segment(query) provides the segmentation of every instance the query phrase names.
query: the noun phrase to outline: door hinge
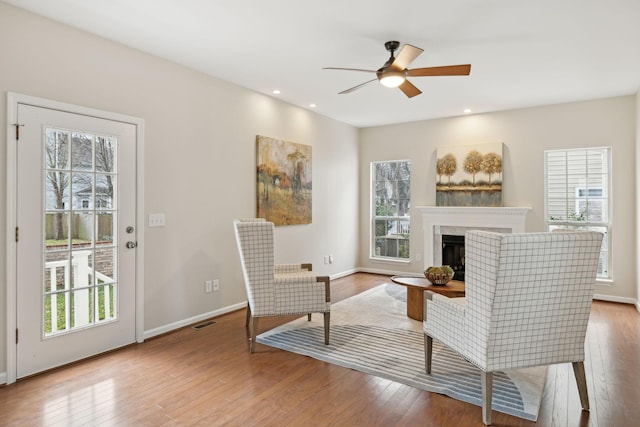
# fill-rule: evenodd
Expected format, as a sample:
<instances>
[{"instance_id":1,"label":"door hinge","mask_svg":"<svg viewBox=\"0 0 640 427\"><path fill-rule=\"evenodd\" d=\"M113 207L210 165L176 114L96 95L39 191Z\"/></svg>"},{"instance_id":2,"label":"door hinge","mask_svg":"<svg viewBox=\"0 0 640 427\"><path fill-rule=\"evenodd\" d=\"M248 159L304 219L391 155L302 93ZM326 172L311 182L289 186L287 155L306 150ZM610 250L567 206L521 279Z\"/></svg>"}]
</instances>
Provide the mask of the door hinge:
<instances>
[{"instance_id":1,"label":"door hinge","mask_svg":"<svg viewBox=\"0 0 640 427\"><path fill-rule=\"evenodd\" d=\"M19 228L20 227L16 226L15 231L15 241L18 242L19 240Z\"/></svg>"},{"instance_id":2,"label":"door hinge","mask_svg":"<svg viewBox=\"0 0 640 427\"><path fill-rule=\"evenodd\" d=\"M19 128L25 125L23 124L16 123L15 125L14 123L14 125L16 129L16 140L19 140Z\"/></svg>"},{"instance_id":3,"label":"door hinge","mask_svg":"<svg viewBox=\"0 0 640 427\"><path fill-rule=\"evenodd\" d=\"M18 336L18 328L16 328L16 343L17 345L19 341Z\"/></svg>"}]
</instances>

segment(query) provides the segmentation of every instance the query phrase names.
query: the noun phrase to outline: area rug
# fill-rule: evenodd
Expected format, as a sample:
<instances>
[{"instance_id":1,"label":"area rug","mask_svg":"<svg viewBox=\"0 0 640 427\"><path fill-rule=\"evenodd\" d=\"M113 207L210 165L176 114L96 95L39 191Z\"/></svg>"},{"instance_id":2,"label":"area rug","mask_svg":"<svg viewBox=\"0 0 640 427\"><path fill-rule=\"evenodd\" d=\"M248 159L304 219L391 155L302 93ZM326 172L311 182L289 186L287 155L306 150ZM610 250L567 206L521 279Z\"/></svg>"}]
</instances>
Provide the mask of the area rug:
<instances>
[{"instance_id":1,"label":"area rug","mask_svg":"<svg viewBox=\"0 0 640 427\"><path fill-rule=\"evenodd\" d=\"M434 340L432 367L432 375L426 375L424 367L424 341L421 322L410 319L406 316L406 288L395 284L386 284L331 305L330 345L324 345L323 315L312 315L312 322L307 321L306 316L261 334L256 338L258 343L304 355L323 361L391 380L421 389L446 395L459 400L480 406L482 401L480 370L446 347ZM537 419L545 381L546 366L519 370L494 373L492 409L532 421Z\"/></svg>"}]
</instances>

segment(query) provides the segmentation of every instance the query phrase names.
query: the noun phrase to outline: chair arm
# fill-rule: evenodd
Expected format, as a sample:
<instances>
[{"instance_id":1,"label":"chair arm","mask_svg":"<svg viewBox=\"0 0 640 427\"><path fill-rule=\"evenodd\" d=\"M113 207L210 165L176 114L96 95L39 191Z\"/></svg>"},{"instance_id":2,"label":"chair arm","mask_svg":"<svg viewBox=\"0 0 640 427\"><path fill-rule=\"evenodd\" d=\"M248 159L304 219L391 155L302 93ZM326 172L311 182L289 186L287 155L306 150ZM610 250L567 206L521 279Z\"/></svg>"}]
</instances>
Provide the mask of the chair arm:
<instances>
[{"instance_id":1,"label":"chair arm","mask_svg":"<svg viewBox=\"0 0 640 427\"><path fill-rule=\"evenodd\" d=\"M274 273L276 274L289 273L293 273L303 271L312 271L312 264L308 263L303 264L276 264L274 267Z\"/></svg>"},{"instance_id":2,"label":"chair arm","mask_svg":"<svg viewBox=\"0 0 640 427\"><path fill-rule=\"evenodd\" d=\"M331 301L330 296L330 277L328 276L317 276L316 278L318 282L324 282L325 286L325 293L326 299L325 297L326 302L330 302Z\"/></svg>"},{"instance_id":3,"label":"chair arm","mask_svg":"<svg viewBox=\"0 0 640 427\"><path fill-rule=\"evenodd\" d=\"M427 300L427 307L425 315L425 323L436 324L442 324L446 325L459 322L464 319L465 313L465 298L449 298L438 294L434 294L431 300Z\"/></svg>"},{"instance_id":4,"label":"chair arm","mask_svg":"<svg viewBox=\"0 0 640 427\"><path fill-rule=\"evenodd\" d=\"M457 312L461 313L463 315L466 305L466 298L462 297L448 297L437 293L433 293L431 300L436 304L442 304Z\"/></svg>"},{"instance_id":5,"label":"chair arm","mask_svg":"<svg viewBox=\"0 0 640 427\"><path fill-rule=\"evenodd\" d=\"M295 271L290 271L278 273L274 274L274 278L275 284L296 283L312 283L317 281L316 279L317 277L314 273L306 270L297 270Z\"/></svg>"},{"instance_id":6,"label":"chair arm","mask_svg":"<svg viewBox=\"0 0 640 427\"><path fill-rule=\"evenodd\" d=\"M329 311L330 303L330 278L327 276L316 276L311 272L301 272L274 275L274 288L277 304L281 304L280 307L287 306L290 313L299 312L307 313L314 312L325 312ZM303 309L300 307L307 307Z\"/></svg>"},{"instance_id":7,"label":"chair arm","mask_svg":"<svg viewBox=\"0 0 640 427\"><path fill-rule=\"evenodd\" d=\"M428 300L426 305L425 318L423 325L424 333L444 343L459 352L465 354L464 349L464 341L463 337L464 333L465 315L466 310L465 303L465 298L449 298L435 293L432 300Z\"/></svg>"},{"instance_id":8,"label":"chair arm","mask_svg":"<svg viewBox=\"0 0 640 427\"><path fill-rule=\"evenodd\" d=\"M324 283L325 290L326 302L330 302L330 280L329 276L316 276L311 271L302 270L294 272L278 274L274 275L274 286L283 285L296 285L309 286L307 284Z\"/></svg>"}]
</instances>

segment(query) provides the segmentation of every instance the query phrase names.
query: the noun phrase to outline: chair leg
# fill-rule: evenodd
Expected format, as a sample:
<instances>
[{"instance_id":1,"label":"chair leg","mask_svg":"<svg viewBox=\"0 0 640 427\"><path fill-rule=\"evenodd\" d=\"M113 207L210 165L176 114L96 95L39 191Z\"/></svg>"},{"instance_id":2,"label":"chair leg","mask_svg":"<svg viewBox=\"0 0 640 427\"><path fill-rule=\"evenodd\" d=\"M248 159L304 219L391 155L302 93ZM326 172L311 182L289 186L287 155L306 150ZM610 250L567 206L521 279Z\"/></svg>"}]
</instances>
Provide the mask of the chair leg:
<instances>
[{"instance_id":1,"label":"chair leg","mask_svg":"<svg viewBox=\"0 0 640 427\"><path fill-rule=\"evenodd\" d=\"M308 313L307 317L308 315L308 321L311 321L311 313Z\"/></svg>"},{"instance_id":2,"label":"chair leg","mask_svg":"<svg viewBox=\"0 0 640 427\"><path fill-rule=\"evenodd\" d=\"M258 322L258 318L257 317L253 317L252 328L251 332L250 353L254 353L257 333Z\"/></svg>"},{"instance_id":3,"label":"chair leg","mask_svg":"<svg viewBox=\"0 0 640 427\"><path fill-rule=\"evenodd\" d=\"M584 364L583 360L578 362L572 362L574 373L576 380L577 385L580 399L583 410L589 410L589 405L587 385Z\"/></svg>"},{"instance_id":4,"label":"chair leg","mask_svg":"<svg viewBox=\"0 0 640 427\"><path fill-rule=\"evenodd\" d=\"M246 326L248 329L249 325L249 321L251 316L251 311L249 303L247 303L246 314Z\"/></svg>"},{"instance_id":5,"label":"chair leg","mask_svg":"<svg viewBox=\"0 0 640 427\"><path fill-rule=\"evenodd\" d=\"M493 372L481 372L482 394L482 413L483 423L486 425L491 425L492 396L492 386Z\"/></svg>"},{"instance_id":6,"label":"chair leg","mask_svg":"<svg viewBox=\"0 0 640 427\"><path fill-rule=\"evenodd\" d=\"M431 374L432 360L432 354L433 338L429 336L426 334L424 334L424 340L425 370L427 374Z\"/></svg>"},{"instance_id":7,"label":"chair leg","mask_svg":"<svg viewBox=\"0 0 640 427\"><path fill-rule=\"evenodd\" d=\"M325 341L325 345L329 345L330 322L330 312L325 312L324 314L323 312L324 318L324 329Z\"/></svg>"}]
</instances>

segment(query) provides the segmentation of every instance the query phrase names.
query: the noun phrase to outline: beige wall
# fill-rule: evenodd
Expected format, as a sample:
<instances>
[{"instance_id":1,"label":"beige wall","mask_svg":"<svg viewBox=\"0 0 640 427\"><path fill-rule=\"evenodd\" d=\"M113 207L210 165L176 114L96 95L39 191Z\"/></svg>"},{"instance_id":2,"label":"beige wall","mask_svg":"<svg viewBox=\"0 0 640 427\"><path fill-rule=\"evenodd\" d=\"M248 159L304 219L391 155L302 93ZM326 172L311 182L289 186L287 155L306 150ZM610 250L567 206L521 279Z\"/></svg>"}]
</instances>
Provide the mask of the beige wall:
<instances>
[{"instance_id":1,"label":"beige wall","mask_svg":"<svg viewBox=\"0 0 640 427\"><path fill-rule=\"evenodd\" d=\"M489 142L504 142L503 206L532 207L527 219L527 231L544 231L544 176L543 153L546 149L613 146L613 224L612 229L613 283L597 285L596 294L636 300L636 191L635 187L636 107L636 96L620 97L477 115L368 128L360 130L360 178L361 240L359 265L370 270L421 273L424 261L417 261L415 255L423 253L422 221L416 210L412 210L411 235L412 260L408 265L369 260L370 211L369 165L373 161L407 159L412 160L412 207L435 204L435 152L438 145L460 145Z\"/></svg>"},{"instance_id":2,"label":"beige wall","mask_svg":"<svg viewBox=\"0 0 640 427\"><path fill-rule=\"evenodd\" d=\"M138 117L145 119L145 213L166 213L166 227L145 229L145 332L245 301L245 295L232 225L233 218L255 217L255 140L257 133L313 146L313 224L278 228L276 262L313 262L315 270L323 274L336 274L356 268L358 245L357 163L358 133L356 128L111 42L0 3L0 146L0 273L4 283L6 267L6 177L6 93L10 91ZM5 370L6 338L5 285L0 289L0 378ZM204 280L220 279L221 292L204 294ZM335 264L324 265L323 255L334 254Z\"/></svg>"}]
</instances>

